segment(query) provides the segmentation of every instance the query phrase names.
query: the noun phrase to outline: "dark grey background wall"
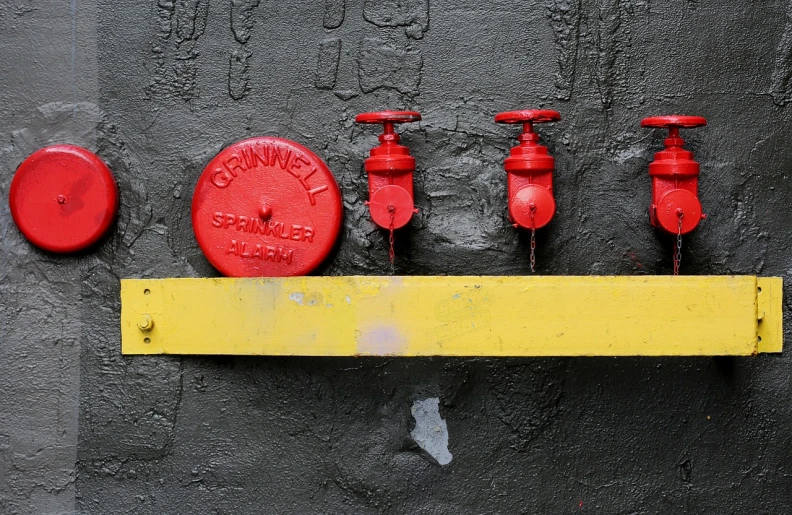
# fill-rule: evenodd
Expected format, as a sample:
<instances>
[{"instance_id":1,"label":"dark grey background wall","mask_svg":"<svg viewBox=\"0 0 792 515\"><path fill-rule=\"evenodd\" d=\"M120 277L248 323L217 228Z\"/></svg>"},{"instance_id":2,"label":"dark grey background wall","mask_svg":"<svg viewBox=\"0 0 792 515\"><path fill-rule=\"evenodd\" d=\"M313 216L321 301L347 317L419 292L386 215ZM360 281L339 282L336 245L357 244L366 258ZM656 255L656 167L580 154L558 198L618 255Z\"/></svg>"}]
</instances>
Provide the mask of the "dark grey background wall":
<instances>
[{"instance_id":1,"label":"dark grey background wall","mask_svg":"<svg viewBox=\"0 0 792 515\"><path fill-rule=\"evenodd\" d=\"M215 275L194 241L189 216L192 188L205 163L225 145L251 135L279 135L303 143L327 160L344 193L345 225L339 247L320 274L390 274L385 237L368 221L363 161L377 131L353 124L356 113L389 107L419 110L425 121L402 130L417 159L416 194L421 213L397 238L396 274L526 274L529 242L506 223L503 160L517 130L492 123L496 111L543 106L561 111L564 121L539 128L556 161L557 217L538 237L540 274L669 274L672 243L650 229L646 215L651 190L646 165L662 144L662 133L638 128L642 116L674 113L703 114L711 125L685 134L702 165L701 197L709 217L685 243L684 274L757 274L790 277L792 41L792 1L607 0L481 1L418 0L18 1L0 4L0 191L4 200L15 168L32 150L50 143L73 142L96 150L117 176L123 205L113 234L92 252L68 258L33 249L15 229L5 200L0 204L0 513L789 513L792 495L790 354L742 359L312 359L129 357L120 356L119 277L190 277ZM438 397L453 460L441 466L412 440L414 402Z\"/></svg>"}]
</instances>

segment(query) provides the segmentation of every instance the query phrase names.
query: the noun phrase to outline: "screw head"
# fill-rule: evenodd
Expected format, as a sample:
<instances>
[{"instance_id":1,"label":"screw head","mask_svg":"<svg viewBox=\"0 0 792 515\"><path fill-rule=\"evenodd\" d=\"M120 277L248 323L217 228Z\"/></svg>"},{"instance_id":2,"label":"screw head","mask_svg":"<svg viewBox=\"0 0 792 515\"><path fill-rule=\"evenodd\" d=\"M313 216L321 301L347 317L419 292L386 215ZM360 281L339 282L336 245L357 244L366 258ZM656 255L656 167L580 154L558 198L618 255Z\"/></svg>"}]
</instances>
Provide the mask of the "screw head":
<instances>
[{"instance_id":1,"label":"screw head","mask_svg":"<svg viewBox=\"0 0 792 515\"><path fill-rule=\"evenodd\" d=\"M154 322L152 318L149 314L143 314L138 320L137 324L140 330L146 332L151 331L154 325Z\"/></svg>"}]
</instances>

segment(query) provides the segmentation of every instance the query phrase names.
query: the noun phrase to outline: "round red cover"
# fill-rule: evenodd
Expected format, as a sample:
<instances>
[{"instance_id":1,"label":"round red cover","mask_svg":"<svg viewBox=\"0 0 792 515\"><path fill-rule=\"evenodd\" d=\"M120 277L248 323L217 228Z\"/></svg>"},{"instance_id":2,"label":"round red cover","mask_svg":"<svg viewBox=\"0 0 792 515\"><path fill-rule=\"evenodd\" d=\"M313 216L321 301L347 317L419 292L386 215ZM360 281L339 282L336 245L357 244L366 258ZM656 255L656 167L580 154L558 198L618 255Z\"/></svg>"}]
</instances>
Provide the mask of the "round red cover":
<instances>
[{"instance_id":1,"label":"round red cover","mask_svg":"<svg viewBox=\"0 0 792 515\"><path fill-rule=\"evenodd\" d=\"M114 179L108 167L98 156L86 149L71 145L55 145L40 149L27 158L18 168L11 183L9 198L10 208L14 220L23 235L33 244L51 252L68 253L80 251L96 243L107 231L114 221L118 207L118 193Z\"/></svg>"},{"instance_id":2,"label":"round red cover","mask_svg":"<svg viewBox=\"0 0 792 515\"><path fill-rule=\"evenodd\" d=\"M275 137L257 137L237 142L224 149L208 163L197 183L192 204L193 229L200 247L211 264L226 276L240 277L305 275L315 269L331 252L342 224L342 201L340 191L334 177L324 162L310 150L295 142Z\"/></svg>"}]
</instances>

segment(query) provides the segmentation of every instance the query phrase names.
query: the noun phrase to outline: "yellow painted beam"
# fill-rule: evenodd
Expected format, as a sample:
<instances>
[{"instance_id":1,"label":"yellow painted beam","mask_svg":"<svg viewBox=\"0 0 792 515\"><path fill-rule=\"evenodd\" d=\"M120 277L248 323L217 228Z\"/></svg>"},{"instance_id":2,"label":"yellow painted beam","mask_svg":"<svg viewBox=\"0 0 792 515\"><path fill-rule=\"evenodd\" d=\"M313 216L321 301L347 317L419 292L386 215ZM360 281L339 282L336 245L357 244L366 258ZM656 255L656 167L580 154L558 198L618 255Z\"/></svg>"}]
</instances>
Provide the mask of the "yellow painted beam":
<instances>
[{"instance_id":1,"label":"yellow painted beam","mask_svg":"<svg viewBox=\"0 0 792 515\"><path fill-rule=\"evenodd\" d=\"M770 278L757 278L757 305L758 331L758 352L767 353L778 353L782 351L783 335L782 322L783 318L782 307L782 297L783 283L781 277L772 277Z\"/></svg>"},{"instance_id":2,"label":"yellow painted beam","mask_svg":"<svg viewBox=\"0 0 792 515\"><path fill-rule=\"evenodd\" d=\"M499 356L748 355L782 351L782 279L747 276L664 276L574 277L534 276L434 277L376 277L356 276L231 279L122 279L121 306L122 354L186 354L340 356Z\"/></svg>"}]
</instances>

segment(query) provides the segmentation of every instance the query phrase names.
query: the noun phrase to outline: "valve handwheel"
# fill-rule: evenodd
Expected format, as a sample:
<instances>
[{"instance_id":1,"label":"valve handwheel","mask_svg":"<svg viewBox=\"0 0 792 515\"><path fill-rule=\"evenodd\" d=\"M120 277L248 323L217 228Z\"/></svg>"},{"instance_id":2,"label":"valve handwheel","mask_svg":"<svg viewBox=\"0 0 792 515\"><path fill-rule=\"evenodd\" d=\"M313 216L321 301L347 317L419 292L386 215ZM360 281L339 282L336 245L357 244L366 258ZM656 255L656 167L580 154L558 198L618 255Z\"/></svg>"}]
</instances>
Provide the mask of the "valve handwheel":
<instances>
[{"instance_id":1,"label":"valve handwheel","mask_svg":"<svg viewBox=\"0 0 792 515\"><path fill-rule=\"evenodd\" d=\"M420 121L421 117L420 113L412 111L380 111L378 112L374 112L362 113L356 116L355 120L357 123L370 124L377 124L390 125L392 130L394 123L407 123Z\"/></svg>"},{"instance_id":2,"label":"valve handwheel","mask_svg":"<svg viewBox=\"0 0 792 515\"><path fill-rule=\"evenodd\" d=\"M495 120L498 123L510 124L529 123L542 123L558 121L561 119L560 113L553 110L514 110L516 111L503 112L496 115Z\"/></svg>"},{"instance_id":3,"label":"valve handwheel","mask_svg":"<svg viewBox=\"0 0 792 515\"><path fill-rule=\"evenodd\" d=\"M644 118L641 122L641 127L662 128L694 128L704 126L708 123L705 118L698 116L676 115L670 115L666 116L657 116Z\"/></svg>"}]
</instances>

